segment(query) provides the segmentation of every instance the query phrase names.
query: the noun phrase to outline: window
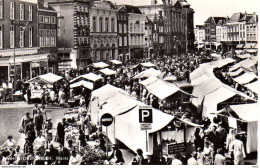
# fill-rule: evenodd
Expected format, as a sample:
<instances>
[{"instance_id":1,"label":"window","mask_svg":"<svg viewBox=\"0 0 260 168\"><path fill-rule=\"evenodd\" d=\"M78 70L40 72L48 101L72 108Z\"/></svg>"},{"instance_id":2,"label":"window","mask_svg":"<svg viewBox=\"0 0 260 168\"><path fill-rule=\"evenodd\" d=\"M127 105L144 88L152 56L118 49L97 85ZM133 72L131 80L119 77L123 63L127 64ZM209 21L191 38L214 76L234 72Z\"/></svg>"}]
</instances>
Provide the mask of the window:
<instances>
[{"instance_id":1,"label":"window","mask_svg":"<svg viewBox=\"0 0 260 168\"><path fill-rule=\"evenodd\" d=\"M93 32L96 32L97 31L96 26L96 17L93 17L92 28Z\"/></svg>"},{"instance_id":2,"label":"window","mask_svg":"<svg viewBox=\"0 0 260 168\"><path fill-rule=\"evenodd\" d=\"M0 0L0 18L3 18L3 0Z\"/></svg>"},{"instance_id":3,"label":"window","mask_svg":"<svg viewBox=\"0 0 260 168\"><path fill-rule=\"evenodd\" d=\"M133 32L133 23L131 23L130 26L130 32Z\"/></svg>"},{"instance_id":4,"label":"window","mask_svg":"<svg viewBox=\"0 0 260 168\"><path fill-rule=\"evenodd\" d=\"M20 42L19 47L24 47L24 27L22 26L20 26Z\"/></svg>"},{"instance_id":5,"label":"window","mask_svg":"<svg viewBox=\"0 0 260 168\"><path fill-rule=\"evenodd\" d=\"M33 27L30 27L29 30L29 47L32 47L33 43L32 45L33 37Z\"/></svg>"},{"instance_id":6,"label":"window","mask_svg":"<svg viewBox=\"0 0 260 168\"><path fill-rule=\"evenodd\" d=\"M14 27L12 24L10 27L10 48L14 48Z\"/></svg>"},{"instance_id":7,"label":"window","mask_svg":"<svg viewBox=\"0 0 260 168\"><path fill-rule=\"evenodd\" d=\"M56 45L56 32L57 31L53 30L51 32L51 46L55 47Z\"/></svg>"},{"instance_id":8,"label":"window","mask_svg":"<svg viewBox=\"0 0 260 168\"><path fill-rule=\"evenodd\" d=\"M109 23L109 18L105 18L105 32L109 32L109 26L108 21Z\"/></svg>"},{"instance_id":9,"label":"window","mask_svg":"<svg viewBox=\"0 0 260 168\"><path fill-rule=\"evenodd\" d=\"M39 18L39 23L44 23L44 16L40 15Z\"/></svg>"},{"instance_id":10,"label":"window","mask_svg":"<svg viewBox=\"0 0 260 168\"><path fill-rule=\"evenodd\" d=\"M20 4L20 20L24 20L24 4Z\"/></svg>"},{"instance_id":11,"label":"window","mask_svg":"<svg viewBox=\"0 0 260 168\"><path fill-rule=\"evenodd\" d=\"M103 30L103 18L101 16L99 19L99 24L100 32L104 31Z\"/></svg>"},{"instance_id":12,"label":"window","mask_svg":"<svg viewBox=\"0 0 260 168\"><path fill-rule=\"evenodd\" d=\"M123 43L122 42L123 39L121 35L119 38L119 46L122 46Z\"/></svg>"},{"instance_id":13,"label":"window","mask_svg":"<svg viewBox=\"0 0 260 168\"><path fill-rule=\"evenodd\" d=\"M124 33L127 33L127 24L125 24L123 25L124 29Z\"/></svg>"},{"instance_id":14,"label":"window","mask_svg":"<svg viewBox=\"0 0 260 168\"><path fill-rule=\"evenodd\" d=\"M46 47L50 47L50 30L46 30Z\"/></svg>"},{"instance_id":15,"label":"window","mask_svg":"<svg viewBox=\"0 0 260 168\"><path fill-rule=\"evenodd\" d=\"M118 25L119 29L118 31L120 32L118 33L122 33L122 24L119 23Z\"/></svg>"},{"instance_id":16,"label":"window","mask_svg":"<svg viewBox=\"0 0 260 168\"><path fill-rule=\"evenodd\" d=\"M2 50L3 46L3 25L0 25L0 47Z\"/></svg>"},{"instance_id":17,"label":"window","mask_svg":"<svg viewBox=\"0 0 260 168\"><path fill-rule=\"evenodd\" d=\"M15 11L14 8L14 2L10 2L10 19L14 19L15 12L14 14Z\"/></svg>"},{"instance_id":18,"label":"window","mask_svg":"<svg viewBox=\"0 0 260 168\"><path fill-rule=\"evenodd\" d=\"M50 23L50 17L49 16L45 16L45 21L44 22L48 24Z\"/></svg>"},{"instance_id":19,"label":"window","mask_svg":"<svg viewBox=\"0 0 260 168\"><path fill-rule=\"evenodd\" d=\"M51 16L51 24L56 24L56 17L55 16Z\"/></svg>"},{"instance_id":20,"label":"window","mask_svg":"<svg viewBox=\"0 0 260 168\"><path fill-rule=\"evenodd\" d=\"M32 5L29 5L29 19L28 17L29 21L32 21L33 17L33 9Z\"/></svg>"},{"instance_id":21,"label":"window","mask_svg":"<svg viewBox=\"0 0 260 168\"><path fill-rule=\"evenodd\" d=\"M111 18L111 32L115 32L115 19L113 18Z\"/></svg>"},{"instance_id":22,"label":"window","mask_svg":"<svg viewBox=\"0 0 260 168\"><path fill-rule=\"evenodd\" d=\"M45 31L41 30L39 32L39 42L40 40L39 44L40 42L40 47L44 47L45 46L44 39L44 32Z\"/></svg>"},{"instance_id":23,"label":"window","mask_svg":"<svg viewBox=\"0 0 260 168\"><path fill-rule=\"evenodd\" d=\"M124 36L124 46L127 46L127 36Z\"/></svg>"}]
</instances>

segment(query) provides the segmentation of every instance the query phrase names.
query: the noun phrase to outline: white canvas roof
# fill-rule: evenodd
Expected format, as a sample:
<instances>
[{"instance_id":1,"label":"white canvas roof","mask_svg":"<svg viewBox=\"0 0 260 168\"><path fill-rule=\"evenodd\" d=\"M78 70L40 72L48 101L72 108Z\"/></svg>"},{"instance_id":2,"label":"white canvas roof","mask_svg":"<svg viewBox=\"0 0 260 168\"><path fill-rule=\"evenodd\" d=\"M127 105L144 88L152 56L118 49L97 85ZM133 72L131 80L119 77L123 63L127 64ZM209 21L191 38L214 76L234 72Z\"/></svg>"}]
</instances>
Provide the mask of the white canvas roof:
<instances>
[{"instance_id":1,"label":"white canvas roof","mask_svg":"<svg viewBox=\"0 0 260 168\"><path fill-rule=\"evenodd\" d=\"M138 116L139 111L139 107L138 106L126 113L115 117L115 137L122 142L129 148L134 151L135 151L139 148L143 150L144 151L146 151L146 135L145 131L142 131L140 127L139 118L139 114ZM153 118L152 129L147 131L149 133L155 132L161 129L170 123L174 118L174 116L167 114L155 109L153 109Z\"/></svg>"},{"instance_id":2,"label":"white canvas roof","mask_svg":"<svg viewBox=\"0 0 260 168\"><path fill-rule=\"evenodd\" d=\"M246 69L250 68L256 64L257 62L257 60L253 60L248 58L249 59L246 59L238 63L242 66L240 67L242 67Z\"/></svg>"},{"instance_id":3,"label":"white canvas roof","mask_svg":"<svg viewBox=\"0 0 260 168\"><path fill-rule=\"evenodd\" d=\"M159 79L153 76L152 76L138 83L145 86L146 86L151 84L158 80L159 80Z\"/></svg>"},{"instance_id":4,"label":"white canvas roof","mask_svg":"<svg viewBox=\"0 0 260 168\"><path fill-rule=\"evenodd\" d=\"M212 78L206 75L203 75L199 77L192 80L191 83L191 84L195 86L195 85L199 85L206 82L207 81L211 79L212 79Z\"/></svg>"},{"instance_id":5,"label":"white canvas roof","mask_svg":"<svg viewBox=\"0 0 260 168\"><path fill-rule=\"evenodd\" d=\"M251 122L258 121L258 107L257 103L254 103L250 104L246 104L234 105L230 105L230 107L239 117L240 118L248 122Z\"/></svg>"},{"instance_id":6,"label":"white canvas roof","mask_svg":"<svg viewBox=\"0 0 260 168\"><path fill-rule=\"evenodd\" d=\"M220 88L209 94L205 95L203 106L202 116L209 116L210 113L216 111L217 111L217 105L222 102L231 98L236 95L236 92L232 91L231 90L224 87L220 87Z\"/></svg>"},{"instance_id":7,"label":"white canvas roof","mask_svg":"<svg viewBox=\"0 0 260 168\"><path fill-rule=\"evenodd\" d=\"M70 85L70 88L74 88L82 86L91 90L93 90L93 83L85 81L81 81L74 83Z\"/></svg>"},{"instance_id":8,"label":"white canvas roof","mask_svg":"<svg viewBox=\"0 0 260 168\"><path fill-rule=\"evenodd\" d=\"M154 69L154 68L150 68L141 72L135 76L134 75L134 79L138 79L152 77L150 76L158 77L161 73L161 71L157 70Z\"/></svg>"},{"instance_id":9,"label":"white canvas roof","mask_svg":"<svg viewBox=\"0 0 260 168\"><path fill-rule=\"evenodd\" d=\"M41 75L36 77L32 79L27 81L27 83L35 82L40 80L41 81L45 83L52 84L62 79L63 79L63 77L56 75L52 73L48 73L48 74Z\"/></svg>"},{"instance_id":10,"label":"white canvas roof","mask_svg":"<svg viewBox=\"0 0 260 168\"><path fill-rule=\"evenodd\" d=\"M238 63L229 68L229 70L230 72L235 71L241 67L242 66Z\"/></svg>"},{"instance_id":11,"label":"white canvas roof","mask_svg":"<svg viewBox=\"0 0 260 168\"><path fill-rule=\"evenodd\" d=\"M210 65L214 67L214 68L218 68L216 67L220 68L228 64L235 62L235 60L231 58L227 58L223 59L219 59L221 60L211 62Z\"/></svg>"},{"instance_id":12,"label":"white canvas roof","mask_svg":"<svg viewBox=\"0 0 260 168\"><path fill-rule=\"evenodd\" d=\"M244 54L240 55L238 55L236 56L242 59L249 58L252 56L249 54Z\"/></svg>"},{"instance_id":13,"label":"white canvas roof","mask_svg":"<svg viewBox=\"0 0 260 168\"><path fill-rule=\"evenodd\" d=\"M98 63L93 63L93 67L102 69L103 68L109 67L109 65L103 62L96 62Z\"/></svg>"},{"instance_id":14,"label":"white canvas roof","mask_svg":"<svg viewBox=\"0 0 260 168\"><path fill-rule=\"evenodd\" d=\"M121 61L115 60L111 60L109 61L117 65L121 65L123 63Z\"/></svg>"},{"instance_id":15,"label":"white canvas roof","mask_svg":"<svg viewBox=\"0 0 260 168\"><path fill-rule=\"evenodd\" d=\"M252 81L258 77L255 75L256 74L246 72L246 73L243 74L235 78L234 77L234 81L235 81L240 84L246 84Z\"/></svg>"},{"instance_id":16,"label":"white canvas roof","mask_svg":"<svg viewBox=\"0 0 260 168\"><path fill-rule=\"evenodd\" d=\"M167 76L162 80L167 81L176 81L177 79L177 77L172 75L171 76Z\"/></svg>"},{"instance_id":17,"label":"white canvas roof","mask_svg":"<svg viewBox=\"0 0 260 168\"><path fill-rule=\"evenodd\" d=\"M95 82L98 80L103 79L101 78L104 78L99 75L97 75L93 73L88 73L90 74L81 75L77 77L70 81L70 83L72 83L79 79L83 78L90 81Z\"/></svg>"},{"instance_id":18,"label":"white canvas roof","mask_svg":"<svg viewBox=\"0 0 260 168\"><path fill-rule=\"evenodd\" d=\"M106 75L110 75L109 76L111 75L115 75L116 73L117 72L108 68L106 68L104 69L98 70L101 72Z\"/></svg>"},{"instance_id":19,"label":"white canvas roof","mask_svg":"<svg viewBox=\"0 0 260 168\"><path fill-rule=\"evenodd\" d=\"M246 85L244 86L246 87L250 90L253 91L253 92L258 94L259 91L258 86L258 80L254 82Z\"/></svg>"},{"instance_id":20,"label":"white canvas roof","mask_svg":"<svg viewBox=\"0 0 260 168\"><path fill-rule=\"evenodd\" d=\"M244 69L242 68L237 69L236 71L230 72L229 73L230 76L237 76L243 72L244 72Z\"/></svg>"},{"instance_id":21,"label":"white canvas roof","mask_svg":"<svg viewBox=\"0 0 260 168\"><path fill-rule=\"evenodd\" d=\"M145 62L147 63L141 63L142 66L147 67L155 67L157 65L154 65L154 64L150 62Z\"/></svg>"}]
</instances>

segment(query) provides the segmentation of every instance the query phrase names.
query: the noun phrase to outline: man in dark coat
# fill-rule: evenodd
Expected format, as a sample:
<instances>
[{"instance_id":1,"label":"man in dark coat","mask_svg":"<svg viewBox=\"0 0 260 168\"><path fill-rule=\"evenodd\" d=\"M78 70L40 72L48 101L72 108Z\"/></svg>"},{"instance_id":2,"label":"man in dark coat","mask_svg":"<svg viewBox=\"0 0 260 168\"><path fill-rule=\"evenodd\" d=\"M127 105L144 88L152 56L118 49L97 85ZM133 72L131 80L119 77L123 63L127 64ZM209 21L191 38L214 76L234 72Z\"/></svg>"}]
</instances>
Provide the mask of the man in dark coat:
<instances>
[{"instance_id":1,"label":"man in dark coat","mask_svg":"<svg viewBox=\"0 0 260 168\"><path fill-rule=\"evenodd\" d=\"M31 102L30 98L31 100L31 90L29 86L26 92L27 96L27 101L29 105Z\"/></svg>"},{"instance_id":2,"label":"man in dark coat","mask_svg":"<svg viewBox=\"0 0 260 168\"><path fill-rule=\"evenodd\" d=\"M34 119L35 126L35 130L37 134L38 137L38 133L41 129L42 130L44 122L43 115L42 116L40 109Z\"/></svg>"},{"instance_id":3,"label":"man in dark coat","mask_svg":"<svg viewBox=\"0 0 260 168\"><path fill-rule=\"evenodd\" d=\"M56 140L58 142L62 145L64 145L65 130L65 119L63 119L63 121L58 123L57 127L57 131Z\"/></svg>"}]
</instances>

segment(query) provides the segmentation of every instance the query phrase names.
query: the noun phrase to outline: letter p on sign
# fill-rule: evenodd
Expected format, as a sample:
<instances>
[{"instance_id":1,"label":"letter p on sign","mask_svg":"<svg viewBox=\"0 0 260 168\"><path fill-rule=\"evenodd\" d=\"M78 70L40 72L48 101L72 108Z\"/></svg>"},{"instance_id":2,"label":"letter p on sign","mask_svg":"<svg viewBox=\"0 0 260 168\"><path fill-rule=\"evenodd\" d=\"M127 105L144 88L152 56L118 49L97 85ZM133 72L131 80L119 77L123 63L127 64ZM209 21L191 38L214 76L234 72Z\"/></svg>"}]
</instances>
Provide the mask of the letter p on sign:
<instances>
[{"instance_id":1,"label":"letter p on sign","mask_svg":"<svg viewBox=\"0 0 260 168\"><path fill-rule=\"evenodd\" d=\"M152 119L152 109L139 109L139 122L142 123L152 123L153 122Z\"/></svg>"}]
</instances>

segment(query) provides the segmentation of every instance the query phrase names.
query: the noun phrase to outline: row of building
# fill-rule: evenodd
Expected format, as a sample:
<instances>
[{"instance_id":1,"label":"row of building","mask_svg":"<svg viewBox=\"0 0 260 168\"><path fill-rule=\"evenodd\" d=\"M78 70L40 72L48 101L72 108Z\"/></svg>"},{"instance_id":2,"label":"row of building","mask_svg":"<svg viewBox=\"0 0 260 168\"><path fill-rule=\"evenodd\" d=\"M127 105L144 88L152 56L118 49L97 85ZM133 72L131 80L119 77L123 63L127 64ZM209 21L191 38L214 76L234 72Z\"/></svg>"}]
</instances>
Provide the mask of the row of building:
<instances>
[{"instance_id":1,"label":"row of building","mask_svg":"<svg viewBox=\"0 0 260 168\"><path fill-rule=\"evenodd\" d=\"M12 78L16 74L17 79L28 79L47 72L54 72L65 69L74 68L82 69L93 62L102 61L107 62L115 58L124 62L131 59L146 57L152 57L165 54L170 55L180 54L194 49L194 30L193 17L194 11L190 6L186 0L152 0L150 5L142 6L118 5L106 0L35 0L35 2L27 0L0 0L0 72L1 70L0 79Z\"/></svg>"},{"instance_id":2,"label":"row of building","mask_svg":"<svg viewBox=\"0 0 260 168\"><path fill-rule=\"evenodd\" d=\"M246 12L244 13L239 12L234 14L230 17L209 17L204 23L204 25L196 25L194 32L195 32L195 47L199 49L205 48L218 49L226 51L229 51L233 49L241 50L244 49L257 49L258 33L258 15L255 13L250 14Z\"/></svg>"}]
</instances>

